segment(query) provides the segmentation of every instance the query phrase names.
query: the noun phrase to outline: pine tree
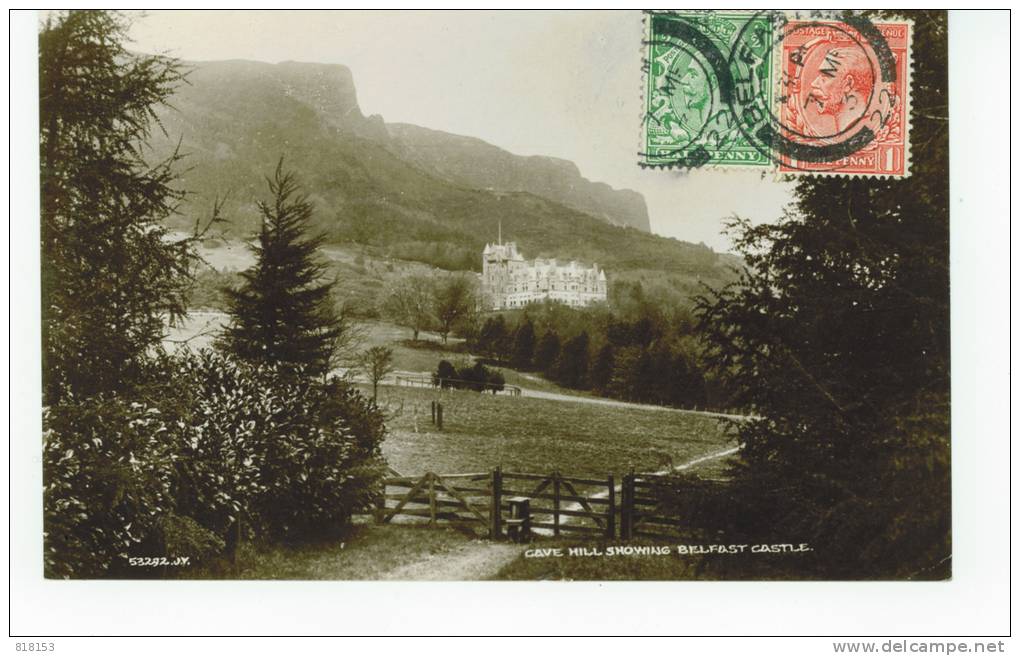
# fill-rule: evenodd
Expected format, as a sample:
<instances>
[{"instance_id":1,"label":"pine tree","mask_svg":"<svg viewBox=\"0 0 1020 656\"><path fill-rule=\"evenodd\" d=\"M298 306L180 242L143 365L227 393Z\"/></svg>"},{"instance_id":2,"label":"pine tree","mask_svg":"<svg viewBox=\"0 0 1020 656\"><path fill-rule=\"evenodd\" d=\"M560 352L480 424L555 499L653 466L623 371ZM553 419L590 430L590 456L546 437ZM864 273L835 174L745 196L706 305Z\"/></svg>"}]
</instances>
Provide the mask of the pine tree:
<instances>
[{"instance_id":1,"label":"pine tree","mask_svg":"<svg viewBox=\"0 0 1020 656\"><path fill-rule=\"evenodd\" d=\"M505 320L502 315L498 315L494 318L490 317L485 322L479 334L478 341L478 345L481 351L491 358L498 359L502 357L505 345L508 340L508 333Z\"/></svg>"},{"instance_id":2,"label":"pine tree","mask_svg":"<svg viewBox=\"0 0 1020 656\"><path fill-rule=\"evenodd\" d=\"M232 320L221 338L221 346L243 359L256 362L277 363L294 368L301 367L310 375L325 375L331 368L344 329L331 300L332 282L323 282L325 267L316 261L316 252L324 236L307 236L314 208L302 192L293 174L284 170L282 157L272 178L266 178L272 200L258 202L262 223L257 242L250 246L256 257L255 265L241 274L244 282L239 289L229 291Z\"/></svg>"},{"instance_id":3,"label":"pine tree","mask_svg":"<svg viewBox=\"0 0 1020 656\"><path fill-rule=\"evenodd\" d=\"M578 335L572 338L564 344L555 366L555 379L567 387L578 388L584 388L587 383L589 355L589 336L585 330Z\"/></svg>"},{"instance_id":4,"label":"pine tree","mask_svg":"<svg viewBox=\"0 0 1020 656\"><path fill-rule=\"evenodd\" d=\"M515 332L511 362L513 368L526 370L530 368L535 348L535 335L534 326L530 318L526 316Z\"/></svg>"},{"instance_id":5,"label":"pine tree","mask_svg":"<svg viewBox=\"0 0 1020 656\"><path fill-rule=\"evenodd\" d=\"M607 343L599 349L590 366L590 383L593 390L600 394L604 394L608 393L613 371L615 354L613 344Z\"/></svg>"},{"instance_id":6,"label":"pine tree","mask_svg":"<svg viewBox=\"0 0 1020 656\"><path fill-rule=\"evenodd\" d=\"M126 390L141 373L151 349L159 346L165 331L165 317L178 318L184 314L192 251L190 239L171 241L162 221L174 211L182 193L174 187L176 155L154 166L145 160L145 143L156 120L154 107L164 104L185 75L175 59L131 54L122 46L129 25L117 12L71 11L50 14L39 34L42 335L45 404L54 404L67 397Z\"/></svg>"},{"instance_id":7,"label":"pine tree","mask_svg":"<svg viewBox=\"0 0 1020 656\"><path fill-rule=\"evenodd\" d=\"M908 178L804 177L797 182L795 208L776 226L737 222L737 244L748 266L739 283L699 301L699 314L716 374L736 393L735 402L754 417L738 424L743 460L733 479L744 506L732 523L759 536L810 535L818 559L802 561L799 577L810 563L823 575L842 577L945 577L950 563L949 394L949 260L947 64L947 17L944 11L906 13L913 19L912 144L924 144L922 157L914 157Z\"/></svg>"},{"instance_id":8,"label":"pine tree","mask_svg":"<svg viewBox=\"0 0 1020 656\"><path fill-rule=\"evenodd\" d=\"M536 348L534 359L534 365L537 370L542 371L548 374L552 372L560 351L560 341L558 335L553 330L549 330L543 334Z\"/></svg>"}]
</instances>

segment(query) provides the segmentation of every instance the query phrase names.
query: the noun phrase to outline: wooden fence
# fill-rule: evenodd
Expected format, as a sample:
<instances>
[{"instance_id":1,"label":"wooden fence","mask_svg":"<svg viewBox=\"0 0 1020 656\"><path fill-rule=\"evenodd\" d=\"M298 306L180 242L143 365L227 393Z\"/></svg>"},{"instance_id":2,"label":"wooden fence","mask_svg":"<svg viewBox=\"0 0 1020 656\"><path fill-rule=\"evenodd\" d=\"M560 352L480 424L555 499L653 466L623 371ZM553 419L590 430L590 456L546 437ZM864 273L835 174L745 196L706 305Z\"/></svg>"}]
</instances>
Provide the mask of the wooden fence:
<instances>
[{"instance_id":1,"label":"wooden fence","mask_svg":"<svg viewBox=\"0 0 1020 656\"><path fill-rule=\"evenodd\" d=\"M629 540L636 537L667 538L675 536L678 530L684 526L684 522L669 513L668 509L662 508L667 497L662 491L673 486L675 479L667 475L653 474L636 474L632 473L624 476L621 488L621 508L620 539Z\"/></svg>"},{"instance_id":2,"label":"wooden fence","mask_svg":"<svg viewBox=\"0 0 1020 656\"><path fill-rule=\"evenodd\" d=\"M443 384L434 380L430 374L417 375L403 373L394 376L393 381L398 386L403 386L442 389L459 389L481 391L488 393L518 397L522 396L522 389L518 386L509 384L497 385L487 382L471 381L455 378L446 378L442 379Z\"/></svg>"},{"instance_id":3,"label":"wooden fence","mask_svg":"<svg viewBox=\"0 0 1020 656\"><path fill-rule=\"evenodd\" d=\"M498 468L486 473L440 474L428 472L421 476L391 476L383 480L385 491L380 497L375 513L377 523L388 523L398 516L426 518L433 525L440 521L484 527L490 537L501 540L505 535L511 510L524 499L528 501L529 514L528 523L531 530L556 536L566 533L580 533L593 536L615 537L617 521L616 487L612 476L602 479L567 477L555 472L548 475L504 472Z\"/></svg>"},{"instance_id":4,"label":"wooden fence","mask_svg":"<svg viewBox=\"0 0 1020 656\"><path fill-rule=\"evenodd\" d=\"M403 476L392 470L384 481L385 490L379 499L374 515L378 523L387 523L399 516L423 518L433 525L443 521L479 529L495 540L507 537L507 529L520 526L519 510L527 508L525 524L533 534L556 536L567 534L599 538L629 540L636 538L673 538L688 525L676 514L676 503L686 488L672 475L627 473L618 487L611 474L604 479L565 476L557 471L547 474L504 472L499 468L487 472L452 474L426 473L420 476Z\"/></svg>"}]
</instances>

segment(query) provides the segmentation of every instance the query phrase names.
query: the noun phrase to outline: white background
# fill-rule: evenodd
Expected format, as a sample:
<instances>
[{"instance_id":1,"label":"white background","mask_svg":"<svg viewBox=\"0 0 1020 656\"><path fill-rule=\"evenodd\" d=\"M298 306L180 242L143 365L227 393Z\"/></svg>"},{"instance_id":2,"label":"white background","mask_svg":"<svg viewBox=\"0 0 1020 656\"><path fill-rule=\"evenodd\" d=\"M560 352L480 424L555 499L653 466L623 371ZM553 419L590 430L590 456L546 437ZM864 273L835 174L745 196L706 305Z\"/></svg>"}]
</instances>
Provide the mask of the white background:
<instances>
[{"instance_id":1,"label":"white background","mask_svg":"<svg viewBox=\"0 0 1020 656\"><path fill-rule=\"evenodd\" d=\"M953 455L954 578L951 582L931 583L567 583L199 582L61 582L42 579L41 523L38 191L35 16L15 14L11 16L10 143L10 369L11 633L17 635L289 635L569 634L899 636L1010 634L1010 399L1010 261L1009 189L1010 89L1010 15L1002 13L955 13L950 16ZM290 653L372 649L369 644L265 640L232 644L222 640L156 641L57 638L57 652L91 654L261 651ZM689 640L673 646L644 643L625 647L614 641L558 642L561 649L607 652L625 649L668 649L700 653L832 654L831 639L795 640ZM448 648L491 649L491 644L460 642ZM915 143L914 161L925 154Z\"/></svg>"}]
</instances>

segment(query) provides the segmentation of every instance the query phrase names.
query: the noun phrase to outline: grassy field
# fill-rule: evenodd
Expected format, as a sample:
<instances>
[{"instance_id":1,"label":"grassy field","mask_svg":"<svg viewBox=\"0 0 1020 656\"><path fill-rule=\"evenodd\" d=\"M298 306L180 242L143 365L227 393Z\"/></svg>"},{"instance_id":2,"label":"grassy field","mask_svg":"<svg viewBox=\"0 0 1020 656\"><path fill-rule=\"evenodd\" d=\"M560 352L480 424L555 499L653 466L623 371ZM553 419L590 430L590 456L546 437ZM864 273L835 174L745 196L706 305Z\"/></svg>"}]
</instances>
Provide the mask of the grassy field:
<instances>
[{"instance_id":1,"label":"grassy field","mask_svg":"<svg viewBox=\"0 0 1020 656\"><path fill-rule=\"evenodd\" d=\"M557 468L565 474L602 477L609 473L620 475L629 471L656 471L720 451L733 445L717 419L668 410L611 407L587 403L480 394L468 391L443 391L406 387L382 387L378 398L389 414L390 433L382 448L394 469L408 476L429 470L446 473L488 470L500 464L507 471L547 472ZM444 408L444 431L438 432L430 421L430 401L440 399Z\"/></svg>"},{"instance_id":2,"label":"grassy field","mask_svg":"<svg viewBox=\"0 0 1020 656\"><path fill-rule=\"evenodd\" d=\"M381 321L363 321L358 323L358 328L362 335L362 348L366 349L375 346L385 346L391 348L394 354L394 367L397 371L420 372L431 372L435 370L440 360L445 359L455 363L468 361L470 357L463 348L463 340L450 336L445 346L438 335L427 331L420 333L418 342L413 342L413 334L411 329Z\"/></svg>"}]
</instances>

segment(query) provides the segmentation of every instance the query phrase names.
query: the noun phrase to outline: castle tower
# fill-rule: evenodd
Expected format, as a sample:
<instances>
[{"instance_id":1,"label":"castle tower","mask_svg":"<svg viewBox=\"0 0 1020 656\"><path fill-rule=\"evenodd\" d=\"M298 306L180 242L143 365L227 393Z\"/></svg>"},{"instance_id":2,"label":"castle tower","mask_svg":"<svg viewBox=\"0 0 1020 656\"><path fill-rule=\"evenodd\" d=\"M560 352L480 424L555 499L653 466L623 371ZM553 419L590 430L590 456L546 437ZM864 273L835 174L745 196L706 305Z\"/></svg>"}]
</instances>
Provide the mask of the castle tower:
<instances>
[{"instance_id":1,"label":"castle tower","mask_svg":"<svg viewBox=\"0 0 1020 656\"><path fill-rule=\"evenodd\" d=\"M595 264L588 267L574 260L560 263L556 259L525 261L514 241L502 242L501 220L498 225L497 244L487 243L482 253L481 288L484 308L495 310L521 308L530 303L548 299L574 306L581 306L607 301L605 272Z\"/></svg>"}]
</instances>

